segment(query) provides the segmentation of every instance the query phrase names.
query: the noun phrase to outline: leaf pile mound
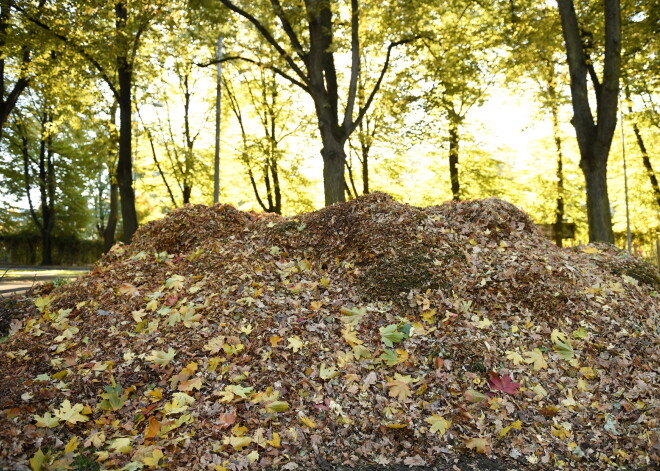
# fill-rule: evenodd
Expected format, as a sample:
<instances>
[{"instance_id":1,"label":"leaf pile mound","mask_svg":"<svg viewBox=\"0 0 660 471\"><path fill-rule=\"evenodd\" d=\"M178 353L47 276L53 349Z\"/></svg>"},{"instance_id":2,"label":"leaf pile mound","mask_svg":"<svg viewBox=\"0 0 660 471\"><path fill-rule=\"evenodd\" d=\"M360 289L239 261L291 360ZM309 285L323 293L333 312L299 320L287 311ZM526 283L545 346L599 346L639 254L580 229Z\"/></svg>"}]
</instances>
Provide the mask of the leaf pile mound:
<instances>
[{"instance_id":1,"label":"leaf pile mound","mask_svg":"<svg viewBox=\"0 0 660 471\"><path fill-rule=\"evenodd\" d=\"M12 322L10 337L0 348L0 465L14 469L224 469L396 468L422 466L453 469L457 458L487 456L514 469L636 469L658 466L658 374L660 370L658 328L660 302L654 286L620 272L603 270L591 258L606 251L593 245L577 250L560 250L538 233L529 218L514 206L496 199L451 203L422 209L396 203L387 195L378 193L293 218L244 213L227 206L188 206L140 229L131 246L116 246L88 275L35 300L36 315Z\"/></svg>"}]
</instances>

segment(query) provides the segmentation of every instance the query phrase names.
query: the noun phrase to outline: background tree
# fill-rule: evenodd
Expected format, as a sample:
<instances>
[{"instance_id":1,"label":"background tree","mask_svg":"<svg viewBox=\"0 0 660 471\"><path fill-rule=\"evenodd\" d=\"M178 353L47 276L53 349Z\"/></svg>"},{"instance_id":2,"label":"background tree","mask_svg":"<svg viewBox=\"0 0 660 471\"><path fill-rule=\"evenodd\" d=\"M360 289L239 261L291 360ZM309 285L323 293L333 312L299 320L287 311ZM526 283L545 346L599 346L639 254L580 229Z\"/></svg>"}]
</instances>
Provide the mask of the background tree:
<instances>
[{"instance_id":1,"label":"background tree","mask_svg":"<svg viewBox=\"0 0 660 471\"><path fill-rule=\"evenodd\" d=\"M309 94L313 100L323 147L321 153L324 164L323 173L325 204L329 205L345 200L345 183L344 172L346 157L344 145L366 113L379 89L388 67L392 50L396 46L410 42L412 38L401 38L389 43L386 49L382 70L372 87L364 106L356 111L357 84L361 73L360 34L360 10L358 0L350 0L350 17L345 20L350 26L345 30L350 37L348 48L351 58L347 89L343 112L340 108L340 89L335 57L337 50L343 45L337 36L337 29L341 34L342 23L335 20L335 15L343 9L333 10L333 3L320 0L305 0L303 5L295 4L283 5L277 0L273 0L268 6L261 5L261 11L254 6L251 13L230 0L220 0L227 8L250 22L265 39L288 68L288 72L274 68L282 76ZM274 32L268 27L274 14L282 28ZM257 19L260 12L265 16L264 20Z\"/></svg>"},{"instance_id":2,"label":"background tree","mask_svg":"<svg viewBox=\"0 0 660 471\"><path fill-rule=\"evenodd\" d=\"M604 8L602 12L604 19L603 69L602 80L598 77L594 62L598 53L592 38L594 33L584 21L580 23L572 0L558 0L558 4L571 82L571 92L574 114L572 122L575 128L581 156L580 166L585 176L587 192L587 210L590 241L614 242L607 184L607 162L617 119L617 108L621 62L621 16L619 0L604 0ZM589 100L588 78L593 88L597 107L595 117L592 112Z\"/></svg>"},{"instance_id":3,"label":"background tree","mask_svg":"<svg viewBox=\"0 0 660 471\"><path fill-rule=\"evenodd\" d=\"M48 32L61 41L72 51L80 55L87 63L103 80L119 104L119 147L116 176L120 196L124 242L129 243L138 226L133 185L132 140L132 118L134 74L136 67L136 60L143 36L156 18L166 13L164 0L157 2L131 2L106 0L102 2L73 1L54 10L49 10L50 15L37 18L22 7L14 6L31 22ZM113 39L112 47L108 47L107 41L109 37Z\"/></svg>"}]
</instances>

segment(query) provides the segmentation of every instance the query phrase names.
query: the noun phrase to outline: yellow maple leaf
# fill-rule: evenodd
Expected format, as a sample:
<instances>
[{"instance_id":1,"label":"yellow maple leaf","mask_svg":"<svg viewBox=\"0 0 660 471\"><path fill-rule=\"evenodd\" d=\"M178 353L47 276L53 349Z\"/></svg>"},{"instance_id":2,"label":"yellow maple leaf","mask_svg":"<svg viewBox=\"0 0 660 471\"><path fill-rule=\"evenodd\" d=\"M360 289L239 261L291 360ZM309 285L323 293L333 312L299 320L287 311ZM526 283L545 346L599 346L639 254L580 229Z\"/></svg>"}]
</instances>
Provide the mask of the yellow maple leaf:
<instances>
[{"instance_id":1,"label":"yellow maple leaf","mask_svg":"<svg viewBox=\"0 0 660 471\"><path fill-rule=\"evenodd\" d=\"M567 392L567 398L561 401L562 405L569 407L577 405L576 401L574 400L572 390L568 389Z\"/></svg>"},{"instance_id":2,"label":"yellow maple leaf","mask_svg":"<svg viewBox=\"0 0 660 471\"><path fill-rule=\"evenodd\" d=\"M206 343L203 348L208 351L212 354L218 353L222 348L225 342L225 336L218 336L213 338Z\"/></svg>"},{"instance_id":3,"label":"yellow maple leaf","mask_svg":"<svg viewBox=\"0 0 660 471\"><path fill-rule=\"evenodd\" d=\"M492 321L485 316L484 317L482 320L477 320L477 326L479 329L483 329L492 325Z\"/></svg>"},{"instance_id":4,"label":"yellow maple leaf","mask_svg":"<svg viewBox=\"0 0 660 471\"><path fill-rule=\"evenodd\" d=\"M353 346L362 344L363 342L357 338L357 333L351 324L347 324L342 331L342 335L344 339L349 345Z\"/></svg>"},{"instance_id":5,"label":"yellow maple leaf","mask_svg":"<svg viewBox=\"0 0 660 471\"><path fill-rule=\"evenodd\" d=\"M317 426L317 424L311 419L300 413L299 418L303 424L310 428L316 428Z\"/></svg>"},{"instance_id":6,"label":"yellow maple leaf","mask_svg":"<svg viewBox=\"0 0 660 471\"><path fill-rule=\"evenodd\" d=\"M164 456L163 452L159 449L155 449L152 454L151 456L144 457L143 463L147 466L150 467L158 467L160 460L165 457Z\"/></svg>"},{"instance_id":7,"label":"yellow maple leaf","mask_svg":"<svg viewBox=\"0 0 660 471\"><path fill-rule=\"evenodd\" d=\"M505 427L499 432L499 436L500 438L505 436L511 429L521 430L522 428L522 422L519 420L517 420L512 423L506 427Z\"/></svg>"},{"instance_id":8,"label":"yellow maple leaf","mask_svg":"<svg viewBox=\"0 0 660 471\"><path fill-rule=\"evenodd\" d=\"M121 294L126 294L132 296L139 296L139 290L133 285L128 283L124 283L118 288L118 292Z\"/></svg>"},{"instance_id":9,"label":"yellow maple leaf","mask_svg":"<svg viewBox=\"0 0 660 471\"><path fill-rule=\"evenodd\" d=\"M122 438L118 438L114 440L110 443L109 447L117 452L122 453L130 453L131 449L132 449L131 444L131 437L123 437Z\"/></svg>"},{"instance_id":10,"label":"yellow maple leaf","mask_svg":"<svg viewBox=\"0 0 660 471\"><path fill-rule=\"evenodd\" d=\"M82 404L75 404L72 406L69 400L64 400L59 409L55 410L55 415L60 419L67 422L67 423L74 424L78 422L85 422L90 419L80 412L84 412L85 406Z\"/></svg>"},{"instance_id":11,"label":"yellow maple leaf","mask_svg":"<svg viewBox=\"0 0 660 471\"><path fill-rule=\"evenodd\" d=\"M296 353L303 347L303 343L299 336L295 335L297 336L289 337L288 336L287 340L289 344L287 348L292 350L295 354Z\"/></svg>"},{"instance_id":12,"label":"yellow maple leaf","mask_svg":"<svg viewBox=\"0 0 660 471\"><path fill-rule=\"evenodd\" d=\"M569 439L571 436L571 432L567 429L560 425L553 425L552 429L551 430L551 435L552 435L562 440L565 439Z\"/></svg>"},{"instance_id":13,"label":"yellow maple leaf","mask_svg":"<svg viewBox=\"0 0 660 471\"><path fill-rule=\"evenodd\" d=\"M255 463L259 458L259 454L257 450L253 450L253 451L249 453L246 457L249 463Z\"/></svg>"},{"instance_id":14,"label":"yellow maple leaf","mask_svg":"<svg viewBox=\"0 0 660 471\"><path fill-rule=\"evenodd\" d=\"M548 396L548 394L546 390L539 384L538 384L533 387L529 389L535 393L534 399L537 400L542 399Z\"/></svg>"},{"instance_id":15,"label":"yellow maple leaf","mask_svg":"<svg viewBox=\"0 0 660 471\"><path fill-rule=\"evenodd\" d=\"M592 254L601 253L599 252L601 251L594 247L584 247L583 249L582 247L582 252L586 253L587 254Z\"/></svg>"},{"instance_id":16,"label":"yellow maple leaf","mask_svg":"<svg viewBox=\"0 0 660 471\"><path fill-rule=\"evenodd\" d=\"M506 351L506 358L514 363L514 365L518 365L524 361L523 357L517 352L515 351Z\"/></svg>"},{"instance_id":17,"label":"yellow maple leaf","mask_svg":"<svg viewBox=\"0 0 660 471\"><path fill-rule=\"evenodd\" d=\"M437 432L439 436L443 436L451 425L451 421L444 419L443 417L436 414L432 415L424 420L431 425L430 432L433 433Z\"/></svg>"},{"instance_id":18,"label":"yellow maple leaf","mask_svg":"<svg viewBox=\"0 0 660 471\"><path fill-rule=\"evenodd\" d=\"M186 381L181 382L178 388L181 391L191 391L194 389L200 390L202 386L203 381L201 377L196 376L191 379Z\"/></svg>"},{"instance_id":19,"label":"yellow maple leaf","mask_svg":"<svg viewBox=\"0 0 660 471\"><path fill-rule=\"evenodd\" d=\"M39 427L46 427L51 428L56 427L59 423L59 419L55 416L51 416L50 412L46 412L43 416L35 415L33 417L36 421L36 425Z\"/></svg>"},{"instance_id":20,"label":"yellow maple leaf","mask_svg":"<svg viewBox=\"0 0 660 471\"><path fill-rule=\"evenodd\" d=\"M279 448L281 445L281 441L280 436L277 432L273 432L273 436L272 440L268 441L267 442L267 443L275 448Z\"/></svg>"},{"instance_id":21,"label":"yellow maple leaf","mask_svg":"<svg viewBox=\"0 0 660 471\"><path fill-rule=\"evenodd\" d=\"M164 367L169 364L176 354L176 351L170 347L169 347L167 352L158 350L153 350L150 355L146 357L146 360L150 361Z\"/></svg>"},{"instance_id":22,"label":"yellow maple leaf","mask_svg":"<svg viewBox=\"0 0 660 471\"><path fill-rule=\"evenodd\" d=\"M432 323L434 322L437 311L435 308L422 312L421 314L421 318L428 323Z\"/></svg>"},{"instance_id":23,"label":"yellow maple leaf","mask_svg":"<svg viewBox=\"0 0 660 471\"><path fill-rule=\"evenodd\" d=\"M390 388L389 395L392 397L396 397L400 400L404 400L411 395L411 391L408 385L416 381L411 376L407 375L402 375L398 373L395 373L394 378L388 378L390 381L386 384Z\"/></svg>"},{"instance_id":24,"label":"yellow maple leaf","mask_svg":"<svg viewBox=\"0 0 660 471\"><path fill-rule=\"evenodd\" d=\"M363 345L355 345L352 347L353 351L353 355L356 360L361 360L359 359L364 358L366 359L371 358L371 352L368 348Z\"/></svg>"},{"instance_id":25,"label":"yellow maple leaf","mask_svg":"<svg viewBox=\"0 0 660 471\"><path fill-rule=\"evenodd\" d=\"M543 356L543 354L537 347L533 351L523 352L526 357L524 361L528 364L533 364L533 370L540 370L549 367Z\"/></svg>"},{"instance_id":26,"label":"yellow maple leaf","mask_svg":"<svg viewBox=\"0 0 660 471\"><path fill-rule=\"evenodd\" d=\"M231 436L223 438L223 444L232 446L236 450L240 450L245 447L251 444L253 440L251 437L241 436Z\"/></svg>"},{"instance_id":27,"label":"yellow maple leaf","mask_svg":"<svg viewBox=\"0 0 660 471\"><path fill-rule=\"evenodd\" d=\"M272 347L275 348L276 348L280 341L281 342L283 340L282 337L276 336L271 336L269 339L269 341Z\"/></svg>"}]
</instances>

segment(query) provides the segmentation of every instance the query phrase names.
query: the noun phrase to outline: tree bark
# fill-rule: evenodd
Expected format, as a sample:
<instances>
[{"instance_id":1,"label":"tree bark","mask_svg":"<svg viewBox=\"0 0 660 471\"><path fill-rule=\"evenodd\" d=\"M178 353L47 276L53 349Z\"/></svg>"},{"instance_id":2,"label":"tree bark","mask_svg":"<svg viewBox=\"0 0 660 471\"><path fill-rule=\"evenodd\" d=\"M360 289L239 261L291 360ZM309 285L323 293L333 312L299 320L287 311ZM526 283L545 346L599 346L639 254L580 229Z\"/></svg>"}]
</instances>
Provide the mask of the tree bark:
<instances>
[{"instance_id":1,"label":"tree bark","mask_svg":"<svg viewBox=\"0 0 660 471\"><path fill-rule=\"evenodd\" d=\"M557 183L557 194L555 214L555 242L558 247L563 247L565 205L564 196L563 154L559 118L559 106L555 83L555 72L554 65L550 64L551 73L548 78L548 86L549 104L552 117L553 134L557 156L557 167L556 171Z\"/></svg>"},{"instance_id":2,"label":"tree bark","mask_svg":"<svg viewBox=\"0 0 660 471\"><path fill-rule=\"evenodd\" d=\"M104 252L108 252L115 243L115 235L118 218L119 197L118 186L115 178L112 174L110 177L111 182L110 189L110 206L107 225L103 229L102 233L104 244Z\"/></svg>"},{"instance_id":3,"label":"tree bark","mask_svg":"<svg viewBox=\"0 0 660 471\"><path fill-rule=\"evenodd\" d=\"M450 112L449 131L449 163L452 198L455 202L460 200L460 189L459 170L458 166L459 160L459 124Z\"/></svg>"},{"instance_id":4,"label":"tree bark","mask_svg":"<svg viewBox=\"0 0 660 471\"><path fill-rule=\"evenodd\" d=\"M567 56L571 82L571 93L574 115L572 122L575 129L581 156L580 166L585 176L587 191L587 212L589 224L589 238L591 242L600 241L613 243L614 239L607 190L607 163L613 135L616 125L617 104L621 63L621 24L619 0L604 0L605 18L605 48L602 83L599 82L587 57L587 52L581 38L578 20L572 0L558 0L558 4ZM587 80L588 74L593 82L593 87L596 92L597 111L595 120L589 102Z\"/></svg>"},{"instance_id":5,"label":"tree bark","mask_svg":"<svg viewBox=\"0 0 660 471\"><path fill-rule=\"evenodd\" d=\"M119 144L119 153L116 172L119 189L123 227L123 240L126 244L130 244L133 234L137 231L138 224L135 203L135 195L133 187L132 161L132 68L126 54L127 49L120 48L124 51L117 56L117 68L119 88L120 127ZM128 15L125 3L120 1L116 5L115 11L116 15L117 36L123 35Z\"/></svg>"},{"instance_id":6,"label":"tree bark","mask_svg":"<svg viewBox=\"0 0 660 471\"><path fill-rule=\"evenodd\" d=\"M338 202L342 202L346 201L344 188L346 184L345 180L344 171L346 156L343 144L335 138L326 136L323 140L323 146L321 153L324 163L323 172L325 201L325 205L328 206Z\"/></svg>"},{"instance_id":7,"label":"tree bark","mask_svg":"<svg viewBox=\"0 0 660 471\"><path fill-rule=\"evenodd\" d=\"M607 191L607 182L606 161L601 154L600 158L582 159L580 166L585 176L587 195L587 209L589 228L590 242L601 241L611 243L615 242L612 228L610 210L610 204Z\"/></svg>"}]
</instances>

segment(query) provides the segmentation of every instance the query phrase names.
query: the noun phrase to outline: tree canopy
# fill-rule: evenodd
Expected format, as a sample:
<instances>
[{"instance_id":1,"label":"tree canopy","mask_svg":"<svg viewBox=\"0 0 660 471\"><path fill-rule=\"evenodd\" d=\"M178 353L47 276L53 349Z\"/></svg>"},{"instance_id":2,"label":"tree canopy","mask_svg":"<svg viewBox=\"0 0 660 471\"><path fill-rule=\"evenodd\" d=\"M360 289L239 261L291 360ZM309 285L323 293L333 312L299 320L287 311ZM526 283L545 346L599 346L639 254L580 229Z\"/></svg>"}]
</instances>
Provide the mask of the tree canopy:
<instances>
[{"instance_id":1,"label":"tree canopy","mask_svg":"<svg viewBox=\"0 0 660 471\"><path fill-rule=\"evenodd\" d=\"M221 202L252 210L292 215L382 189L404 202L420 205L491 196L503 197L525 209L537 223L548 227L558 245L594 241L624 244L629 216L633 247L645 256L654 257L660 218L660 186L656 175L660 132L658 93L658 10L647 2L632 0L534 2L526 0L488 2L404 0L367 5L361 1L281 0L36 1L0 1L0 168L2 200L0 234L31 233L40 237L42 262L51 263L49 241L58 234L103 239L106 250L117 240L129 242L138 225L186 204L213 203L216 83L215 64L222 63L220 138ZM218 38L223 42L222 58L215 57Z\"/></svg>"}]
</instances>

